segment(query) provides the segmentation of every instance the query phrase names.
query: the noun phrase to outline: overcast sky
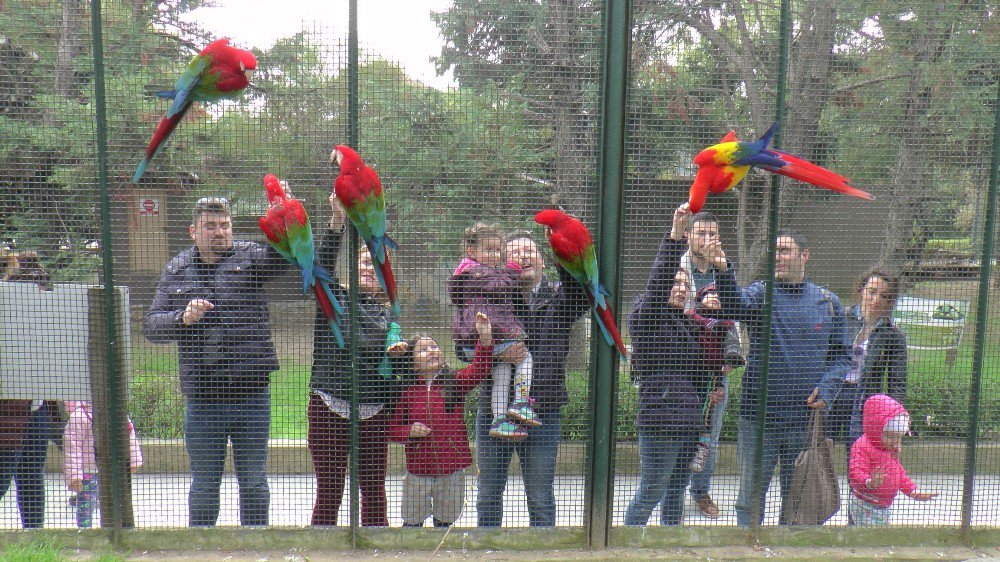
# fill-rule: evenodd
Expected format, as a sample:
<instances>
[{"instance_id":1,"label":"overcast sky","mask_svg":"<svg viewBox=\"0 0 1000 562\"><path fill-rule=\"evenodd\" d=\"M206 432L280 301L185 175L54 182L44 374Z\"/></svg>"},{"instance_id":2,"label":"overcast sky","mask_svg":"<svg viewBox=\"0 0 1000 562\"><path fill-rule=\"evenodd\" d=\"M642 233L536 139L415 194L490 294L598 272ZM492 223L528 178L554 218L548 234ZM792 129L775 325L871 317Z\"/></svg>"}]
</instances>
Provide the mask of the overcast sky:
<instances>
[{"instance_id":1,"label":"overcast sky","mask_svg":"<svg viewBox=\"0 0 1000 562\"><path fill-rule=\"evenodd\" d=\"M279 38L289 36L303 29L319 28L330 32L335 37L347 37L348 0L217 0L220 6L197 9L185 15L186 21L196 21L219 37L230 37L238 46L268 48ZM377 51L385 58L400 63L410 77L443 90L451 83L451 76L437 77L429 58L440 54L442 40L430 16L431 11L445 11L451 4L451 0L358 0L358 30L361 47Z\"/></svg>"}]
</instances>

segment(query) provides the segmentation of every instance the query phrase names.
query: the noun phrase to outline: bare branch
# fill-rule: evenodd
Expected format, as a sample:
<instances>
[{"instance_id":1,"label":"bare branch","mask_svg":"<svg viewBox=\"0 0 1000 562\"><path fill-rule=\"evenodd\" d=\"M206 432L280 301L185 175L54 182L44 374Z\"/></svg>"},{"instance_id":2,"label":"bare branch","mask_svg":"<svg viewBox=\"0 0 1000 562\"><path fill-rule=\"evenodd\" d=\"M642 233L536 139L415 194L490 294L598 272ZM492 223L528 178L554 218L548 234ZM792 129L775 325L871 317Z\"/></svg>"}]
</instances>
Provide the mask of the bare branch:
<instances>
[{"instance_id":1,"label":"bare branch","mask_svg":"<svg viewBox=\"0 0 1000 562\"><path fill-rule=\"evenodd\" d=\"M884 82L904 78L912 77L912 72L905 72L877 77L847 85L832 90L833 94L838 94L866 87L872 85Z\"/></svg>"}]
</instances>

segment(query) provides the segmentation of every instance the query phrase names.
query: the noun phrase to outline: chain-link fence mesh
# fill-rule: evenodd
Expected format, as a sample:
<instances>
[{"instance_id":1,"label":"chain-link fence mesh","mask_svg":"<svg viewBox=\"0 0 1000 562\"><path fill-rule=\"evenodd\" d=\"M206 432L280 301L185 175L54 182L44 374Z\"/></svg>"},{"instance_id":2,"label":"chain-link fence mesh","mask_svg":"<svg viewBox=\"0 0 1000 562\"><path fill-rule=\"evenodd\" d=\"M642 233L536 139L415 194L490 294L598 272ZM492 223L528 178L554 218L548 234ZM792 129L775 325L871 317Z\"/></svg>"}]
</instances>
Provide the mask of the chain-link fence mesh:
<instances>
[{"instance_id":1,"label":"chain-link fence mesh","mask_svg":"<svg viewBox=\"0 0 1000 562\"><path fill-rule=\"evenodd\" d=\"M840 508L827 524L997 525L996 306L980 307L998 88L996 5L988 2L792 2L787 27L787 69L779 57L783 20L779 3L632 2L621 219L605 215L622 248L599 247L602 54L608 36L601 2L418 2L421 21L406 38L435 55L443 80L430 87L397 62L400 31L363 26L356 75L350 71L347 7L332 23L305 10L301 30L255 44L254 33L212 29L220 25L198 2L103 2L103 57L107 112L97 118L91 5L74 0L0 3L0 237L3 239L2 528L108 525L108 507L120 503L123 524L144 527L453 524L460 527L585 526L591 455L613 459L612 525L754 525L802 520L821 509L792 476L799 453L812 447L807 402L824 406L834 478L809 473L806 490L837 483ZM557 265L544 230L532 219L542 209L559 208L583 220L601 252L616 256L622 277L608 290L631 358L622 363L614 398L591 395L591 338L604 339L582 287ZM781 154L759 164L734 190L710 194L691 223L682 214L671 242L675 211L707 172L691 160L733 129L743 149L779 121L777 148L849 177L875 200L861 200L772 175L805 166ZM381 176L401 314L388 307L368 256L352 245L339 202L329 198L341 167L330 160L335 145L349 145ZM255 48L256 68L248 86L216 103L194 102L136 183L132 175L154 130L172 105L157 94L173 89L187 62L212 40L232 32L234 47ZM332 294L345 306L339 324L346 346L340 348L297 269L269 252L257 220L270 210L262 179L267 172L284 179L310 216L318 263L331 271ZM228 16L262 27L282 7L220 3ZM614 445L589 441L593 412L614 405ZM474 362L478 311L491 318L495 362L486 348ZM777 239L774 298L767 298L770 214L776 208ZM392 323L407 346L389 358ZM97 178L99 156L107 157L107 194ZM96 290L114 283L118 308ZM98 129L106 123L107 151L98 145Z\"/></svg>"}]
</instances>

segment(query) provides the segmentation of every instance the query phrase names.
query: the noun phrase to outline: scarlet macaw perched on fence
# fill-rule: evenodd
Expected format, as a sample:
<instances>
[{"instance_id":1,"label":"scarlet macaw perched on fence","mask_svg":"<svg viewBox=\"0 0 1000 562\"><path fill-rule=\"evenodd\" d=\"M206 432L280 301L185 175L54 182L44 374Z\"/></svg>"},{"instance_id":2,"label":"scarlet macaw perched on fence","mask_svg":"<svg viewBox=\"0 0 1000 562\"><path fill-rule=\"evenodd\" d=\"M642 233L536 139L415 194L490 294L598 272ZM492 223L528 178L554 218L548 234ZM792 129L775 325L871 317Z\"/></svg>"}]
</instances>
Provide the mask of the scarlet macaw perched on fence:
<instances>
[{"instance_id":1,"label":"scarlet macaw perched on fence","mask_svg":"<svg viewBox=\"0 0 1000 562\"><path fill-rule=\"evenodd\" d=\"M563 268L584 287L593 304L597 322L608 344L616 347L623 358L627 357L627 351L615 322L613 312L605 297L610 294L599 280L595 246L590 233L582 222L560 210L550 209L537 213L534 219L536 223L546 226L546 233L557 262Z\"/></svg>"},{"instance_id":2,"label":"scarlet macaw perched on fence","mask_svg":"<svg viewBox=\"0 0 1000 562\"><path fill-rule=\"evenodd\" d=\"M330 288L331 274L316 261L314 244L311 226L305 210L301 203L290 194L275 175L267 174L264 178L264 183L270 205L265 216L259 218L259 225L272 247L289 262L298 266L302 272L303 294L313 289L317 302L339 345L343 348L344 340L339 325L339 317L345 312Z\"/></svg>"},{"instance_id":3,"label":"scarlet macaw perched on fence","mask_svg":"<svg viewBox=\"0 0 1000 562\"><path fill-rule=\"evenodd\" d=\"M740 182L753 166L807 183L870 201L873 195L849 185L850 179L790 154L767 148L780 123L776 121L763 136L753 142L737 141L735 131L730 131L720 142L701 151L693 160L700 167L689 192L689 205L692 213L697 213L702 209L709 193L722 193L732 188Z\"/></svg>"},{"instance_id":4,"label":"scarlet macaw perched on fence","mask_svg":"<svg viewBox=\"0 0 1000 562\"><path fill-rule=\"evenodd\" d=\"M390 302L394 316L398 316L400 311L397 299L397 287L387 250L396 249L397 245L387 234L384 193L378 174L366 164L354 150L344 145L336 145L329 159L340 167L340 172L334 183L336 196L343 206L347 215L366 244L376 266L375 269L378 279Z\"/></svg>"}]
</instances>

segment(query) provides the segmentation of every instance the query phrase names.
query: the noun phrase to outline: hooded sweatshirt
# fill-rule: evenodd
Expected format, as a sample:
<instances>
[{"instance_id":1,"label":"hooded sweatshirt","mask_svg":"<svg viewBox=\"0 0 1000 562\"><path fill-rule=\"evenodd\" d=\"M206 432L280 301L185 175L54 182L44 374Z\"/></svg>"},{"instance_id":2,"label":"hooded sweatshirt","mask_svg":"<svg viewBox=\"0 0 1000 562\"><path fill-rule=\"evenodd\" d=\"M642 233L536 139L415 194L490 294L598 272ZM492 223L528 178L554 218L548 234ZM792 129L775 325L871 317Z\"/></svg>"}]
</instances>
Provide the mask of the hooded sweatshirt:
<instances>
[{"instance_id":1,"label":"hooded sweatshirt","mask_svg":"<svg viewBox=\"0 0 1000 562\"><path fill-rule=\"evenodd\" d=\"M64 476L67 484L71 484L75 480L82 480L85 474L96 474L98 469L95 451L95 441L93 423L92 403L85 401L67 401L66 405L69 415L69 419L63 436L64 452ZM130 466L133 471L142 466L143 462L141 450L132 421L126 417L129 437Z\"/></svg>"},{"instance_id":2,"label":"hooded sweatshirt","mask_svg":"<svg viewBox=\"0 0 1000 562\"><path fill-rule=\"evenodd\" d=\"M865 403L863 409L863 435L857 439L851 448L849 475L851 489L856 497L882 508L886 508L891 506L899 491L911 497L917 490L917 486L907 475L899 460L899 452L887 449L884 445L882 439L884 428L889 421L900 414L907 414L906 410L899 402L884 394L877 394L870 397ZM882 468L885 476L883 483L878 488L870 489L865 485L877 467Z\"/></svg>"}]
</instances>

